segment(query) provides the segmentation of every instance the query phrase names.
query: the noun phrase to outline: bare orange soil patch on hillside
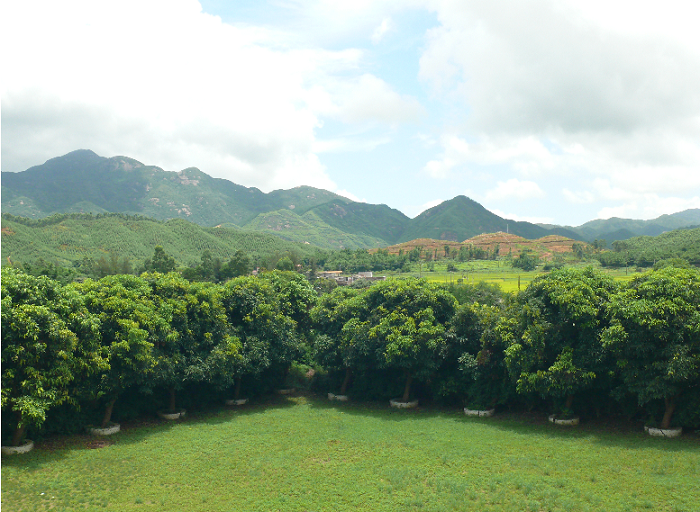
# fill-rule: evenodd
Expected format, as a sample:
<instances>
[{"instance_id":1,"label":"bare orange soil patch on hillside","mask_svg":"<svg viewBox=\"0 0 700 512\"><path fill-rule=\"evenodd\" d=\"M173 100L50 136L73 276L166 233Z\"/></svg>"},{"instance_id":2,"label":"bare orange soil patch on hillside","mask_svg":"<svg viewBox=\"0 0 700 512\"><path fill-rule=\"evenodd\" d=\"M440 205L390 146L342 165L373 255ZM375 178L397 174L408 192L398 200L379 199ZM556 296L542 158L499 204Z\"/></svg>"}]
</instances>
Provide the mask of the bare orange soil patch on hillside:
<instances>
[{"instance_id":1,"label":"bare orange soil patch on hillside","mask_svg":"<svg viewBox=\"0 0 700 512\"><path fill-rule=\"evenodd\" d=\"M438 257L444 257L444 247L449 246L451 255L458 252L460 248L472 246L492 253L498 245L499 255L504 256L509 254L513 257L517 257L522 251L529 249L543 259L552 259L555 254L573 253L572 245L577 242L572 239L556 235L550 235L534 240L529 240L519 236L502 232L482 234L462 242L428 239L418 239L385 248L390 254L407 253L417 247L421 247L424 253L437 251Z\"/></svg>"}]
</instances>

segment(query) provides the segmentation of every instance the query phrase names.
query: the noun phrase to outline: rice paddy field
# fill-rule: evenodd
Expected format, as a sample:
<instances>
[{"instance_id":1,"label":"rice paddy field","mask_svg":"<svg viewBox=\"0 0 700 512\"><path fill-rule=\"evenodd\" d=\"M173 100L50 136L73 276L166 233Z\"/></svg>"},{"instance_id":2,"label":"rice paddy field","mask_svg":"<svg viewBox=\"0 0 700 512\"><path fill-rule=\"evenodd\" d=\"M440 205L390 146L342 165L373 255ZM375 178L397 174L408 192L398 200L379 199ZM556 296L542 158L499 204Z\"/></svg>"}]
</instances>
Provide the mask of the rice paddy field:
<instances>
[{"instance_id":1,"label":"rice paddy field","mask_svg":"<svg viewBox=\"0 0 700 512\"><path fill-rule=\"evenodd\" d=\"M348 511L465 511L696 511L700 509L700 434L688 433L677 439L650 438L635 426L585 422L577 427L556 427L540 417L502 414L489 418L467 418L458 410L425 408L398 411L381 404L332 403L320 397L298 396L189 416L175 423L156 419L123 425L122 432L105 439L77 436L44 440L29 454L2 458L2 511Z\"/></svg>"}]
</instances>

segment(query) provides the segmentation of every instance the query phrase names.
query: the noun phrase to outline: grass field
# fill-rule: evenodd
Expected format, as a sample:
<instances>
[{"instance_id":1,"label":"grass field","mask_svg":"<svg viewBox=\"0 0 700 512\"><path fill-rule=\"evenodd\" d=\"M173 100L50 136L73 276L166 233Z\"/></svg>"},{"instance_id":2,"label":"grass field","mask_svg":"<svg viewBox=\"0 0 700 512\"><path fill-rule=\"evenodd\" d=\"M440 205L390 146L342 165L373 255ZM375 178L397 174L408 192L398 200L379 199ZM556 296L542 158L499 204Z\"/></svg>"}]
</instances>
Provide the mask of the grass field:
<instances>
[{"instance_id":1,"label":"grass field","mask_svg":"<svg viewBox=\"0 0 700 512\"><path fill-rule=\"evenodd\" d=\"M700 503L700 438L693 434L670 440L647 437L636 429L585 423L575 429L555 427L539 418L502 415L487 419L467 418L458 411L433 409L394 412L384 405L331 404L320 398L296 397L244 408L192 416L179 423L153 422L125 427L101 449L88 449L95 440L84 436L47 440L27 455L2 458L2 512L55 510L170 511L439 511L462 510L511 511L697 511Z\"/></svg>"},{"instance_id":2,"label":"grass field","mask_svg":"<svg viewBox=\"0 0 700 512\"><path fill-rule=\"evenodd\" d=\"M545 273L540 269L528 272L512 267L505 261L480 260L455 264L458 272L447 272L445 263L439 262L435 264L433 272L428 270L427 265L423 265L421 270L402 275L408 275L425 278L431 282L444 284L457 283L461 279L463 283L475 284L482 281L498 285L503 291L511 293L516 292L520 289L525 290L530 282L537 277ZM639 274L632 269L607 269L601 270L610 275L617 281L628 281ZM597 261L576 265L579 266L599 266Z\"/></svg>"}]
</instances>

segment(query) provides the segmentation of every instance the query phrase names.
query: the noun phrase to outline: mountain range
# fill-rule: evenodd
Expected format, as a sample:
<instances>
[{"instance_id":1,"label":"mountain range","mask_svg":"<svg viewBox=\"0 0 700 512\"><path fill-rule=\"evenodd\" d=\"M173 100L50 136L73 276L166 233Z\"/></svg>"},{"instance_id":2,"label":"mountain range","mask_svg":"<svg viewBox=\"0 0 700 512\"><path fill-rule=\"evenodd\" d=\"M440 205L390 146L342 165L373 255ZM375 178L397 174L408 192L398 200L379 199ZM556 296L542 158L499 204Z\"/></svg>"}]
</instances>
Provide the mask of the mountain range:
<instances>
[{"instance_id":1,"label":"mountain range","mask_svg":"<svg viewBox=\"0 0 700 512\"><path fill-rule=\"evenodd\" d=\"M303 242L327 249L384 247L420 238L456 241L460 242L484 233L503 231L529 239L557 235L587 241L597 239L620 240L640 235L656 235L669 230L700 224L700 209L688 210L649 221L618 219L595 220L578 227L567 227L519 222L502 218L465 196L458 196L426 211L412 219L389 206L356 202L331 192L307 186L267 193L210 176L194 167L173 173L123 156L104 158L89 150L78 150L18 173L2 172L2 212L37 220L57 213L100 213L115 212L141 215L160 220L179 218L207 227L231 227L272 233L290 241Z\"/></svg>"}]
</instances>

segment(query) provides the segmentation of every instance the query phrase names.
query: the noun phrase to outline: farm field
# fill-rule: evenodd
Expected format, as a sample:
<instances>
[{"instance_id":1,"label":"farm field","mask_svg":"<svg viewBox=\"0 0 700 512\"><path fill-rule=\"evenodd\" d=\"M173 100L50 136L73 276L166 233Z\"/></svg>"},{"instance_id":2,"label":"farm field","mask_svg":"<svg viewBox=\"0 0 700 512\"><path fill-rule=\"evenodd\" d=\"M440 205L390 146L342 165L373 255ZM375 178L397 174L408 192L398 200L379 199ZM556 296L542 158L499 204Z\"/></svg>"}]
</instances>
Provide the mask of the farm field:
<instances>
[{"instance_id":1,"label":"farm field","mask_svg":"<svg viewBox=\"0 0 700 512\"><path fill-rule=\"evenodd\" d=\"M38 448L26 455L2 458L2 508L4 512L53 510L124 511L174 510L201 511L282 510L286 511L403 510L438 511L453 510L520 511L692 511L700 501L700 440L695 433L676 439L649 438L635 429L585 423L574 429L554 427L541 418L502 415L487 419L467 418L457 410L427 408L410 411L394 411L380 404L332 404L318 397L293 397L243 408L191 416L179 423L153 421L127 426L100 449L89 449L97 440L84 436L57 438L38 444Z\"/></svg>"},{"instance_id":2,"label":"farm field","mask_svg":"<svg viewBox=\"0 0 700 512\"><path fill-rule=\"evenodd\" d=\"M407 275L424 278L431 282L443 284L457 284L460 278L464 284L475 284L479 282L485 282L498 285L503 291L511 293L519 291L518 284L520 280L520 289L525 290L531 281L545 273L540 269L528 272L512 267L507 263L499 261L484 260L460 263L456 264L457 272L447 272L445 263L436 263L433 271L428 271L426 265L419 271L401 275ZM638 273L632 269L600 269L597 262L575 265L583 267L592 265L598 268L603 272L612 276L615 280L623 282L629 281ZM377 272L376 275L397 275L392 273Z\"/></svg>"}]
</instances>

